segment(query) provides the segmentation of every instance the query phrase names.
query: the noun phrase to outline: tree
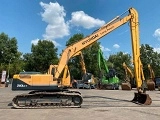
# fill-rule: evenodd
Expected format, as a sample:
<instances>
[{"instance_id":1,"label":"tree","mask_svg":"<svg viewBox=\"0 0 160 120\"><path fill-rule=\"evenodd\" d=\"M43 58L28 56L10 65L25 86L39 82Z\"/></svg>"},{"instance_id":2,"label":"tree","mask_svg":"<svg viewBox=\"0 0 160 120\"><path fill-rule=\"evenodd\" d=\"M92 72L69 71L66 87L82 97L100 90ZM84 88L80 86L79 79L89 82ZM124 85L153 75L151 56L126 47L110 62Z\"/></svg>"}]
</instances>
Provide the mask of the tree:
<instances>
[{"instance_id":1,"label":"tree","mask_svg":"<svg viewBox=\"0 0 160 120\"><path fill-rule=\"evenodd\" d=\"M50 64L56 64L58 63L57 50L58 50L55 46L52 41L44 40L39 40L37 45L32 44L31 51L33 53L28 53L23 56L24 58L25 63L26 61L25 70L28 71L38 71L43 73L47 72L48 69Z\"/></svg>"},{"instance_id":2,"label":"tree","mask_svg":"<svg viewBox=\"0 0 160 120\"><path fill-rule=\"evenodd\" d=\"M78 56L71 58L68 63L68 64L70 71L71 76L75 79L81 79L81 75L82 75L80 68L81 70L81 68L79 56ZM68 46L75 43L76 42L84 38L84 35L82 34L77 34L73 35L66 43L66 46Z\"/></svg>"},{"instance_id":3,"label":"tree","mask_svg":"<svg viewBox=\"0 0 160 120\"><path fill-rule=\"evenodd\" d=\"M22 53L18 51L17 41L15 37L11 38L9 38L7 34L3 33L1 33L0 36L0 60L1 66L0 70L2 71L3 70L7 70L5 71L9 72L10 75L8 76L11 76L17 72L21 69L21 65L20 67L21 64L19 64L20 62L20 58L22 54Z\"/></svg>"},{"instance_id":4,"label":"tree","mask_svg":"<svg viewBox=\"0 0 160 120\"><path fill-rule=\"evenodd\" d=\"M160 53L159 55L156 51L155 53L153 47L149 46L151 45L146 44L142 44L140 50L141 56L140 56L143 66L143 67L145 78L149 78L150 74L149 75L148 64L149 64L151 65L154 71L156 76L159 76L160 70L160 59L159 61L160 57Z\"/></svg>"},{"instance_id":5,"label":"tree","mask_svg":"<svg viewBox=\"0 0 160 120\"><path fill-rule=\"evenodd\" d=\"M82 50L81 52L83 53L84 59L85 64L87 72L89 72L95 75L96 77L98 74L98 68L97 61L98 63L97 59L94 59L98 57L97 56L99 45L100 43L95 42L95 43L83 49ZM70 69L71 76L72 76L76 79L81 79L82 77L82 72L80 62L80 60L78 56L75 57L70 59L69 63L68 64L68 65ZM80 40L84 38L84 35L82 34L77 34L73 35L66 43L66 46L68 46L74 43L79 41Z\"/></svg>"},{"instance_id":6,"label":"tree","mask_svg":"<svg viewBox=\"0 0 160 120\"><path fill-rule=\"evenodd\" d=\"M68 46L74 43L79 41L80 40L84 38L84 35L79 33L76 33L78 34L74 34L66 43L66 46Z\"/></svg>"},{"instance_id":7,"label":"tree","mask_svg":"<svg viewBox=\"0 0 160 120\"><path fill-rule=\"evenodd\" d=\"M131 56L128 54L124 54L124 53L120 51L121 52L119 52L116 54L110 55L108 61L106 62L110 65L108 66L109 68L113 67L116 71L120 80L123 81L123 80L125 76L123 75L125 75L124 70L122 65L124 61L128 66L129 67L132 69Z\"/></svg>"},{"instance_id":8,"label":"tree","mask_svg":"<svg viewBox=\"0 0 160 120\"><path fill-rule=\"evenodd\" d=\"M36 71L35 67L34 66L34 58L32 53L25 53L23 56L24 66L24 70L27 71Z\"/></svg>"},{"instance_id":9,"label":"tree","mask_svg":"<svg viewBox=\"0 0 160 120\"><path fill-rule=\"evenodd\" d=\"M98 60L98 55L97 57L98 53L98 49L100 48L100 42L95 42L95 43L88 47L84 49L84 58L87 70L87 72L91 73L96 77L100 76L99 75Z\"/></svg>"}]
</instances>

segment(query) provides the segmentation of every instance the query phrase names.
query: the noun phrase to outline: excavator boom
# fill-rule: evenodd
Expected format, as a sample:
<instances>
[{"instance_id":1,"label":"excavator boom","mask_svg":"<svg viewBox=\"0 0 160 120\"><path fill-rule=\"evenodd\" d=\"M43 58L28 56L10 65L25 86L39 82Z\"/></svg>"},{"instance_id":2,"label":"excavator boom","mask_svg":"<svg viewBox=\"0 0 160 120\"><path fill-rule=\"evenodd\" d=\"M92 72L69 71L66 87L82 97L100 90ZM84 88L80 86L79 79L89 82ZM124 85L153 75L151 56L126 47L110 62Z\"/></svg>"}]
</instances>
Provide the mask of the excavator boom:
<instances>
[{"instance_id":1,"label":"excavator boom","mask_svg":"<svg viewBox=\"0 0 160 120\"><path fill-rule=\"evenodd\" d=\"M104 58L103 55L103 54L100 48L98 50L98 65L100 72L101 70L101 65L102 67L101 63L101 59L104 66L106 74L107 73L109 72L108 66L104 63L106 63Z\"/></svg>"},{"instance_id":2,"label":"excavator boom","mask_svg":"<svg viewBox=\"0 0 160 120\"><path fill-rule=\"evenodd\" d=\"M120 16L117 17L112 20L100 28L92 34L77 42L67 47L63 52L58 65L59 65L57 69L57 71L54 77L55 81L56 80L58 79L60 74L63 70L65 65L67 64L69 59L76 53L79 51L80 51L90 45L97 41L101 38L108 34L117 28L121 26L129 21L131 21L132 23L132 21L137 15L137 13L135 9L131 8L129 10L130 14L123 18L120 18ZM136 26L139 24L136 21L134 22L136 22ZM133 34L139 33L138 32L137 30L136 33Z\"/></svg>"}]
</instances>

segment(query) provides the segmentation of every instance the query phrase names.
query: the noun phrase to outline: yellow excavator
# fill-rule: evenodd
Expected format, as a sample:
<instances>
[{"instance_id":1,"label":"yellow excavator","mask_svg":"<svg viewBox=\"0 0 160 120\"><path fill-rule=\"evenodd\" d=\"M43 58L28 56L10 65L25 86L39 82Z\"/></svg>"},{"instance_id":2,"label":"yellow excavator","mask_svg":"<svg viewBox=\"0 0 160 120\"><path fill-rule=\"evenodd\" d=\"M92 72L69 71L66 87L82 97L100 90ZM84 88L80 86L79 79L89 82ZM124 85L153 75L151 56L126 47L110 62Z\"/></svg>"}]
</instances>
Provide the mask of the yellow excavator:
<instances>
[{"instance_id":1,"label":"yellow excavator","mask_svg":"<svg viewBox=\"0 0 160 120\"><path fill-rule=\"evenodd\" d=\"M147 81L147 89L150 90L155 90L155 75L153 70L150 64L148 64L149 74L150 72L150 77Z\"/></svg>"},{"instance_id":2,"label":"yellow excavator","mask_svg":"<svg viewBox=\"0 0 160 120\"><path fill-rule=\"evenodd\" d=\"M77 88L88 89L96 87L94 86L95 82L94 77L91 73L87 73L87 71L85 65L84 59L83 55L81 51L77 52L73 57L75 56L79 56L80 60L81 67L82 71L82 80L78 80L77 82L77 80L73 80L71 84L72 88ZM64 75L63 79L66 79Z\"/></svg>"},{"instance_id":3,"label":"yellow excavator","mask_svg":"<svg viewBox=\"0 0 160 120\"><path fill-rule=\"evenodd\" d=\"M92 73L87 73L86 66L85 67L84 57L82 53L82 52L77 53L79 54L80 58L80 62L82 69L82 80L78 81L81 83L78 83L77 88L86 89L92 89L90 88L94 89L95 88L94 84L95 86L95 79Z\"/></svg>"},{"instance_id":4,"label":"yellow excavator","mask_svg":"<svg viewBox=\"0 0 160 120\"><path fill-rule=\"evenodd\" d=\"M122 82L121 88L123 89L121 90L131 90L133 85L135 84L134 81L135 81L134 78L134 74L133 74L131 69L125 64L125 61L123 64L123 67L125 71L125 82Z\"/></svg>"},{"instance_id":5,"label":"yellow excavator","mask_svg":"<svg viewBox=\"0 0 160 120\"><path fill-rule=\"evenodd\" d=\"M25 76L21 77L17 75L13 77L13 82L16 81L16 83L14 87L21 87L21 90L26 89L31 90L35 90L32 92L27 93L29 94L23 94L15 96L12 101L12 104L14 108L42 108L63 107L80 107L83 101L83 99L80 92L76 91L71 91L67 89L63 89L65 88L69 86L70 86L70 81L65 81L60 77L63 73L64 69L68 62L71 57L78 52L89 46L100 39L101 38L113 31L117 28L123 25L128 22L130 23L131 37L132 48L133 60L135 76L137 91L138 91L135 95L132 101L132 102L137 103L148 105L150 105L152 101L148 94L146 94L146 91L144 87L143 88L144 80L142 77L141 66L140 53L139 46L140 48L139 31L139 26L138 15L137 11L133 8L130 8L130 9L123 13L122 15L118 16L95 31L90 35L75 43L74 43L63 50L61 57L57 66L53 66L52 71L47 74L29 74ZM12 90L14 90L13 87Z\"/></svg>"}]
</instances>

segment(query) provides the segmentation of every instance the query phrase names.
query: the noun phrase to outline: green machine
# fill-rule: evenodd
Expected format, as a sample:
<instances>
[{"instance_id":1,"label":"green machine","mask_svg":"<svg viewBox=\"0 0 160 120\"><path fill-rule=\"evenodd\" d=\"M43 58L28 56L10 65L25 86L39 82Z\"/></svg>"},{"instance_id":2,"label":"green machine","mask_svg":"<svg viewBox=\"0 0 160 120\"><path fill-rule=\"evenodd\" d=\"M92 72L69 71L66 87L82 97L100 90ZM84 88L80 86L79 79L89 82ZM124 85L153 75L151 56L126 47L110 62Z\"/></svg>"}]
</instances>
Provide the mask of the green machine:
<instances>
[{"instance_id":1,"label":"green machine","mask_svg":"<svg viewBox=\"0 0 160 120\"><path fill-rule=\"evenodd\" d=\"M108 69L108 67L105 60L103 56L103 54L100 48L98 50L98 64L100 76L99 83L98 85L99 89L103 89L114 90L118 90L119 88L119 79L116 75L116 73L115 69L111 68L113 69Z\"/></svg>"}]
</instances>

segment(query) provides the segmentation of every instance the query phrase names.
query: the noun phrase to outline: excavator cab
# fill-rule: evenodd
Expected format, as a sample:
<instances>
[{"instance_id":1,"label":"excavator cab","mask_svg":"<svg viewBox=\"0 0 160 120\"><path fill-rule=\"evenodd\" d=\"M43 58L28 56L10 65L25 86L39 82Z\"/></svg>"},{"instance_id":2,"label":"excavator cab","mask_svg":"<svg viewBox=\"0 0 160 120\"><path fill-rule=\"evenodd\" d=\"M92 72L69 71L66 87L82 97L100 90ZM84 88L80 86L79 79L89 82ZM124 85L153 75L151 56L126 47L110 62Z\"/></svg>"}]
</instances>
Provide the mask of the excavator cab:
<instances>
[{"instance_id":1,"label":"excavator cab","mask_svg":"<svg viewBox=\"0 0 160 120\"><path fill-rule=\"evenodd\" d=\"M110 78L112 78L116 76L116 72L115 69L111 68L113 69L109 69L109 73L108 74Z\"/></svg>"}]
</instances>

